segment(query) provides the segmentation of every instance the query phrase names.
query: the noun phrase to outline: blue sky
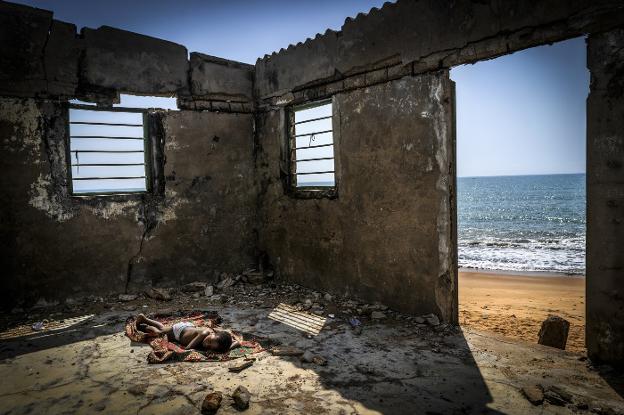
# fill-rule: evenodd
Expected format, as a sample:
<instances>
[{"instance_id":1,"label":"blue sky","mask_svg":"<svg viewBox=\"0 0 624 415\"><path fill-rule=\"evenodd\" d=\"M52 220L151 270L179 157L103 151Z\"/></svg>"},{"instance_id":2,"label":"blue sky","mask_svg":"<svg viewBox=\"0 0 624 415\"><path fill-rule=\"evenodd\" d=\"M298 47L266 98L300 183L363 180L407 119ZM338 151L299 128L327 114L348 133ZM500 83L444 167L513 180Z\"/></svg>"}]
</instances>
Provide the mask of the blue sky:
<instances>
[{"instance_id":1,"label":"blue sky","mask_svg":"<svg viewBox=\"0 0 624 415\"><path fill-rule=\"evenodd\" d=\"M574 39L553 45L530 49L490 61L454 68L450 76L457 82L458 176L468 176L567 173L585 172L585 101L588 92L589 76L585 63L585 39ZM78 28L108 25L172 41L186 46L189 52L196 51L253 64L258 57L323 32L328 28L339 29L345 18L381 5L383 0L316 0L312 1L274 0L198 0L172 1L136 0L130 1L22 0L17 2L54 11L55 18L76 24Z\"/></svg>"},{"instance_id":2,"label":"blue sky","mask_svg":"<svg viewBox=\"0 0 624 415\"><path fill-rule=\"evenodd\" d=\"M566 173L585 173L586 100L589 90L589 73L586 67L586 47L584 38L577 38L552 45L529 49L488 61L452 68L451 77L456 83L457 101L457 140L458 176L479 176Z\"/></svg>"}]
</instances>

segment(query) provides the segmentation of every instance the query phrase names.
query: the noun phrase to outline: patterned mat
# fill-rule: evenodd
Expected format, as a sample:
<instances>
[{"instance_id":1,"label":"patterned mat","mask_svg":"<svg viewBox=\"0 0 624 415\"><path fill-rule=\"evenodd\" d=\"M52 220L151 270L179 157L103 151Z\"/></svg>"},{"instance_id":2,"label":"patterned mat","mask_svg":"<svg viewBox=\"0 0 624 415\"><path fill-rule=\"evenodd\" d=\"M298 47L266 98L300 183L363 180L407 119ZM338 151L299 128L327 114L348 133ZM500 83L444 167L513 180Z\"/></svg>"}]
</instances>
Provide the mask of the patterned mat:
<instances>
[{"instance_id":1,"label":"patterned mat","mask_svg":"<svg viewBox=\"0 0 624 415\"><path fill-rule=\"evenodd\" d=\"M226 361L243 357L266 350L255 337L231 332L234 338L240 342L240 346L224 353L195 350L186 350L176 343L169 341L166 334L156 335L152 333L146 333L138 329L136 325L136 317L130 317L126 320L125 333L132 341L149 344L152 349L147 358L148 363L183 362L193 362ZM196 327L208 327L211 321L215 327L223 321L217 312L193 311L181 311L169 314L154 314L146 316L158 321L165 325L171 325L183 321L192 321Z\"/></svg>"}]
</instances>

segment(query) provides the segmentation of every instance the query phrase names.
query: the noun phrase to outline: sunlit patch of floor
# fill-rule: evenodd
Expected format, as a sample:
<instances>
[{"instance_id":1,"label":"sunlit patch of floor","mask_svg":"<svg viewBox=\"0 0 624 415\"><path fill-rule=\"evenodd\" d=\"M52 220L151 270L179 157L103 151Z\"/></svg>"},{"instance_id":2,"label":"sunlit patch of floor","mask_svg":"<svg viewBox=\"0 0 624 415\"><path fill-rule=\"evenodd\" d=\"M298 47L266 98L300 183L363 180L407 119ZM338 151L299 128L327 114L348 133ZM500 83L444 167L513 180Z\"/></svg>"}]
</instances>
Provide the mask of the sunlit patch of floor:
<instances>
[{"instance_id":1,"label":"sunlit patch of floor","mask_svg":"<svg viewBox=\"0 0 624 415\"><path fill-rule=\"evenodd\" d=\"M296 329L315 336L318 335L323 328L327 319L323 317L297 310L296 308L284 303L279 303L268 316L268 318L279 322Z\"/></svg>"},{"instance_id":2,"label":"sunlit patch of floor","mask_svg":"<svg viewBox=\"0 0 624 415\"><path fill-rule=\"evenodd\" d=\"M42 330L34 330L32 325L22 325L0 332L0 340L10 339L29 336L34 336L31 338L37 338L46 337L54 334L60 330L63 330L80 324L93 318L95 314L87 314L56 321L52 321L43 325Z\"/></svg>"}]
</instances>

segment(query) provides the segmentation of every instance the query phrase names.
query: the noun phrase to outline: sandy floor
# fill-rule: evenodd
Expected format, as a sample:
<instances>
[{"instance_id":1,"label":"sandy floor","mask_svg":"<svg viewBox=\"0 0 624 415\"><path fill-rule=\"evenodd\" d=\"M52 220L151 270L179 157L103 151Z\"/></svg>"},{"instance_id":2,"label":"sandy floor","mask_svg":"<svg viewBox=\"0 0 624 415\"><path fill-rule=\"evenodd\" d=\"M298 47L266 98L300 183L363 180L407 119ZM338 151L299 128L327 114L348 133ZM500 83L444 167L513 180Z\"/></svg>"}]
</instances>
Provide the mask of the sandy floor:
<instances>
[{"instance_id":1,"label":"sandy floor","mask_svg":"<svg viewBox=\"0 0 624 415\"><path fill-rule=\"evenodd\" d=\"M459 320L462 325L476 329L491 331L509 337L536 343L542 321L550 314L560 315L571 323L567 347L569 351L581 352L585 350L584 344L585 328L585 279L581 277L560 276L508 275L488 271L478 272L463 272L459 273Z\"/></svg>"},{"instance_id":2,"label":"sandy floor","mask_svg":"<svg viewBox=\"0 0 624 415\"><path fill-rule=\"evenodd\" d=\"M285 285L274 287L237 285L221 295L208 298L175 293L171 302L160 302L142 297L130 302L118 302L113 298L54 309L34 310L23 316L24 326L18 331L8 330L0 342L0 414L198 414L206 393L218 389L225 397L217 415L242 413L232 406L231 392L240 384L251 392L251 405L244 414L553 414L624 414L624 377L594 366L577 354L515 340L470 328L441 325L432 327L416 323L414 318L386 309L383 318L373 319L365 312L359 314L363 329L359 336L350 326L348 319L356 308L366 308L361 302L344 299L325 300L321 293ZM327 366L301 362L297 357L275 356L268 352L260 352L252 366L239 373L227 371L236 361L221 363L172 363L153 365L147 363L148 346L132 342L123 334L123 324L128 314L175 311L183 307L218 311L226 326L321 355L327 359ZM315 334L304 331L299 318L277 320L274 315L285 304L303 303L308 298L323 306L323 311L308 317L324 321L322 329ZM535 407L523 396L522 388L533 385L566 398L564 403L549 400ZM43 332L29 332L24 328L45 316L53 320Z\"/></svg>"}]
</instances>

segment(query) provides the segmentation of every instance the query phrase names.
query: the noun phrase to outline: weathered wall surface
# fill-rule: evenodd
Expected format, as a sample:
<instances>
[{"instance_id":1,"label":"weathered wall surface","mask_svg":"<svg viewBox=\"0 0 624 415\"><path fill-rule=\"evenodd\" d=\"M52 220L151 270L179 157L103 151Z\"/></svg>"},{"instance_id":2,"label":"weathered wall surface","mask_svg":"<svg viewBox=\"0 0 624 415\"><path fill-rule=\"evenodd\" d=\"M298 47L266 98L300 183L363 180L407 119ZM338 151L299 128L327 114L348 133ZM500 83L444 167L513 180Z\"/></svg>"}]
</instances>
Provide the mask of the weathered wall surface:
<instances>
[{"instance_id":1,"label":"weathered wall surface","mask_svg":"<svg viewBox=\"0 0 624 415\"><path fill-rule=\"evenodd\" d=\"M155 114L155 122L162 124L166 184L162 194L82 198L73 198L68 194L65 153L67 109L64 105L45 100L0 98L0 200L0 255L5 284L1 294L2 309L8 309L16 305L31 305L39 299L56 300L75 295L96 294L141 289L152 284L169 286L192 280L212 280L214 271L236 272L254 263L255 238L253 232L256 198L253 179L253 162L252 117L248 115L182 112Z\"/></svg>"},{"instance_id":2,"label":"weathered wall surface","mask_svg":"<svg viewBox=\"0 0 624 415\"><path fill-rule=\"evenodd\" d=\"M254 264L256 243L255 224L257 196L254 185L253 126L252 101L253 66L194 54L190 65L185 47L170 42L108 27L82 29L79 35L74 25L54 20L51 12L0 1L0 37L3 47L0 57L0 196L0 260L7 284L0 297L3 309L19 305L31 305L39 299L54 300L69 296L142 289L150 285L171 285L192 280L212 280L215 272L237 272ZM177 95L185 108L216 111L152 112L150 116L151 135L154 158L154 191L148 194L77 198L69 194L66 158L68 99L75 98L107 105L117 101L120 93L134 93L150 95Z\"/></svg>"},{"instance_id":3,"label":"weathered wall surface","mask_svg":"<svg viewBox=\"0 0 624 415\"><path fill-rule=\"evenodd\" d=\"M338 190L338 198L301 200L285 195L280 178L280 148L286 134L284 109L273 110L259 115L257 129L259 182L261 187L260 248L269 254L282 277L302 284L335 292L355 294L371 301L380 301L403 311L417 313L435 312L448 322L456 320L452 298L455 288L455 272L451 259L451 185L454 179L451 175L452 156L449 131L452 124L451 89L447 71L415 77L406 77L397 81L334 96L334 132Z\"/></svg>"},{"instance_id":4,"label":"weathered wall surface","mask_svg":"<svg viewBox=\"0 0 624 415\"><path fill-rule=\"evenodd\" d=\"M255 233L257 195L254 178L253 145L253 117L249 114L233 114L206 112L181 111L167 113L163 120L164 128L164 152L166 159L164 174L166 180L164 204L164 211L157 219L157 229L147 238L141 254L146 260L138 268L147 267L148 278L167 284L174 282L213 279L215 271L238 272L255 265L256 238Z\"/></svg>"},{"instance_id":5,"label":"weathered wall surface","mask_svg":"<svg viewBox=\"0 0 624 415\"><path fill-rule=\"evenodd\" d=\"M589 355L593 360L624 363L624 170L624 28L609 32L590 36L588 42L588 64L591 74L591 87L587 105L587 144L588 154L587 177L588 184L587 239L587 325L586 338Z\"/></svg>"},{"instance_id":6,"label":"weathered wall surface","mask_svg":"<svg viewBox=\"0 0 624 415\"><path fill-rule=\"evenodd\" d=\"M373 8L368 14L360 14L354 19L348 17L340 32L329 30L323 34L258 60L256 64L256 94L261 99L284 95L299 88L321 83L339 82L352 75L379 70L395 71L409 63L414 74L490 58L533 46L581 35L590 32L608 29L624 21L624 5L621 1L607 0L549 0L537 2L531 0L511 1L498 0L486 1L461 0L457 1L420 0L399 0L395 3L387 3L380 9Z\"/></svg>"}]
</instances>

